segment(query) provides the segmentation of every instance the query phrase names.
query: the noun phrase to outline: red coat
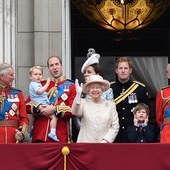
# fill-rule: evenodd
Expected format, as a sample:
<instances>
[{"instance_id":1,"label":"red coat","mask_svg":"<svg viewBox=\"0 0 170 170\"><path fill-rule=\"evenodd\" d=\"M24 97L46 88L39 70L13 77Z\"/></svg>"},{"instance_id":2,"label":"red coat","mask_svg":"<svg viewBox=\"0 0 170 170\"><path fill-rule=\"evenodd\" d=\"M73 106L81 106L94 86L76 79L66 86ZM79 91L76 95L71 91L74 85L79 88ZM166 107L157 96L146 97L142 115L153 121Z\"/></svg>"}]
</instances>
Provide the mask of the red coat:
<instances>
[{"instance_id":1,"label":"red coat","mask_svg":"<svg viewBox=\"0 0 170 170\"><path fill-rule=\"evenodd\" d=\"M24 97L22 91L16 89L10 88L6 88L6 89L2 91L2 88L0 88L0 109L2 109L0 112L0 143L16 143L15 134L16 129L21 128L23 124L26 124L28 127L29 121L26 111L26 107ZM13 125L11 123L12 121Z\"/></svg>"},{"instance_id":2,"label":"red coat","mask_svg":"<svg viewBox=\"0 0 170 170\"><path fill-rule=\"evenodd\" d=\"M157 93L156 102L156 119L157 123L161 130L160 137L160 141L161 143L165 143L170 142L170 86L166 87L162 89Z\"/></svg>"},{"instance_id":3,"label":"red coat","mask_svg":"<svg viewBox=\"0 0 170 170\"><path fill-rule=\"evenodd\" d=\"M65 77L60 77L60 81L55 82L56 80L50 82L50 84L47 90L48 93L50 93L49 96L53 95L53 90L56 89L58 90L58 98L57 100L58 112L62 112L62 117L59 117L57 123L56 131L58 139L63 143L67 143L69 139L67 139L71 136L69 136L70 126L69 124L70 118L74 117L71 112L71 107L74 99L76 95L76 91L74 83L70 80L63 78ZM50 120L49 118L42 116L38 116L35 120L32 132L32 142L42 141L45 142L55 142L47 136L50 131L50 125L49 127ZM30 99L28 97L27 102L27 112L31 114L33 114L33 107L35 107L36 106L29 103ZM45 83L45 81L43 81L42 84L43 86Z\"/></svg>"}]
</instances>

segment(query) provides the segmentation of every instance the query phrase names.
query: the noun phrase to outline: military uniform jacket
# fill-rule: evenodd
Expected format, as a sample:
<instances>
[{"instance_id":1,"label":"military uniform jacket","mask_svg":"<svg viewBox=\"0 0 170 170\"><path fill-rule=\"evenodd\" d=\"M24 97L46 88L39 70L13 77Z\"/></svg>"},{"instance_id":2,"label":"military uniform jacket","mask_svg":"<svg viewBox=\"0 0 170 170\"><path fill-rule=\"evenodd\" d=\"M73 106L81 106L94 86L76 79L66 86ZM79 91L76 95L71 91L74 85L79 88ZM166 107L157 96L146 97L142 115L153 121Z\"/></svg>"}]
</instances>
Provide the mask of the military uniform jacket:
<instances>
[{"instance_id":1,"label":"military uniform jacket","mask_svg":"<svg viewBox=\"0 0 170 170\"><path fill-rule=\"evenodd\" d=\"M9 87L3 90L0 87L0 143L16 143L15 134L16 132L14 131L20 128L25 124L27 127L29 124L29 120L26 111L26 107L24 97L22 91ZM10 124L11 121L16 123L15 124ZM6 121L6 125L3 125L3 121L5 123Z\"/></svg>"},{"instance_id":2,"label":"military uniform jacket","mask_svg":"<svg viewBox=\"0 0 170 170\"><path fill-rule=\"evenodd\" d=\"M49 101L50 99L50 104L54 104L57 108L57 112L61 114L58 118L56 129L56 132L60 142L65 143L69 142L70 135L69 133L70 127L69 122L70 118L74 117L71 112L71 107L74 99L76 95L76 92L74 82L65 78L64 76L61 77L57 79L52 79L49 86L47 90ZM47 117L43 117L45 116L38 115L35 119L33 128L32 133L32 142L42 141L45 142L55 142L47 136L50 131L50 119ZM28 98L26 102L27 102L27 112L30 114L34 114L34 110L33 108L38 104L36 103L30 103L30 98ZM43 85L47 82L43 80L42 85Z\"/></svg>"},{"instance_id":3,"label":"military uniform jacket","mask_svg":"<svg viewBox=\"0 0 170 170\"><path fill-rule=\"evenodd\" d=\"M129 80L129 81L123 84L119 81L111 83L111 87L113 90L114 98L115 104L116 102L116 107L118 114L120 126L119 132L115 140L115 142L128 142L128 138L127 129L128 126L133 125L133 120L134 116L133 115L133 111L135 107L138 103L144 103L148 105L149 107L149 101L148 94L146 90L145 85L139 82Z\"/></svg>"},{"instance_id":4,"label":"military uniform jacket","mask_svg":"<svg viewBox=\"0 0 170 170\"><path fill-rule=\"evenodd\" d=\"M157 123L161 130L160 137L160 141L161 143L165 143L170 142L170 86L168 86L163 88L157 93L156 100L156 119Z\"/></svg>"}]
</instances>

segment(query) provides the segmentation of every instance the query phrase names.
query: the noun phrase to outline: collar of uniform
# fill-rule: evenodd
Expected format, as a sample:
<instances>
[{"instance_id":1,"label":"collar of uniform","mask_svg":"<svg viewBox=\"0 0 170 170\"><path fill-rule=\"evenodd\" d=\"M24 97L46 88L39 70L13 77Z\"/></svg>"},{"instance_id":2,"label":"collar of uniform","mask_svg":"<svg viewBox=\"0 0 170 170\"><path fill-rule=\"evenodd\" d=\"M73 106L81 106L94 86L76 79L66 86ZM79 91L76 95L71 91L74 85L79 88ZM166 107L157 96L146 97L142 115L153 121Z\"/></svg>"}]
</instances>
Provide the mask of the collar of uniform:
<instances>
[{"instance_id":1,"label":"collar of uniform","mask_svg":"<svg viewBox=\"0 0 170 170\"><path fill-rule=\"evenodd\" d=\"M0 91L5 91L10 87L6 87L0 84Z\"/></svg>"},{"instance_id":2,"label":"collar of uniform","mask_svg":"<svg viewBox=\"0 0 170 170\"><path fill-rule=\"evenodd\" d=\"M56 78L52 77L52 81L54 81L56 83L66 80L65 76L60 76L62 77Z\"/></svg>"},{"instance_id":3,"label":"collar of uniform","mask_svg":"<svg viewBox=\"0 0 170 170\"><path fill-rule=\"evenodd\" d=\"M129 87L132 83L133 82L129 79L126 83L121 83L118 79L118 82L120 86Z\"/></svg>"}]
</instances>

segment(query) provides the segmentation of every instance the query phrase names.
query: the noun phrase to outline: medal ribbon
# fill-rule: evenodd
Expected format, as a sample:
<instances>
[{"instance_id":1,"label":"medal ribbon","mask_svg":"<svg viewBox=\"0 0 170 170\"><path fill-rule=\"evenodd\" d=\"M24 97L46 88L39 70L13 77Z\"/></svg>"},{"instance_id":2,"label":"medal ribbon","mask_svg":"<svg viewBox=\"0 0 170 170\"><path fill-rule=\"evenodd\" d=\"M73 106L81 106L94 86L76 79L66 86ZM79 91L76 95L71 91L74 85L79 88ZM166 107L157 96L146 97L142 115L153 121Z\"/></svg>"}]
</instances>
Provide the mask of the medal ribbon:
<instances>
[{"instance_id":1,"label":"medal ribbon","mask_svg":"<svg viewBox=\"0 0 170 170\"><path fill-rule=\"evenodd\" d=\"M8 112L11 107L13 103L14 102L9 102L7 96L4 100L4 103L1 107L3 108L0 108L0 120L3 120L5 117L5 113ZM13 95L17 95L20 91L13 89L11 89L8 95L10 95L8 96L15 94Z\"/></svg>"},{"instance_id":2,"label":"medal ribbon","mask_svg":"<svg viewBox=\"0 0 170 170\"><path fill-rule=\"evenodd\" d=\"M70 89L69 88L73 83L74 82L66 81L64 83L59 85L60 86L54 87L55 89L54 91L53 89L53 94L55 90L56 92L57 89L57 96L53 95L50 95L49 101L50 99L50 104L55 103L53 102L57 102L55 101L62 96L65 92L66 88Z\"/></svg>"},{"instance_id":3,"label":"medal ribbon","mask_svg":"<svg viewBox=\"0 0 170 170\"><path fill-rule=\"evenodd\" d=\"M124 93L124 94L119 96L114 100L116 105L122 101L134 91L139 85L135 83L133 83Z\"/></svg>"}]
</instances>

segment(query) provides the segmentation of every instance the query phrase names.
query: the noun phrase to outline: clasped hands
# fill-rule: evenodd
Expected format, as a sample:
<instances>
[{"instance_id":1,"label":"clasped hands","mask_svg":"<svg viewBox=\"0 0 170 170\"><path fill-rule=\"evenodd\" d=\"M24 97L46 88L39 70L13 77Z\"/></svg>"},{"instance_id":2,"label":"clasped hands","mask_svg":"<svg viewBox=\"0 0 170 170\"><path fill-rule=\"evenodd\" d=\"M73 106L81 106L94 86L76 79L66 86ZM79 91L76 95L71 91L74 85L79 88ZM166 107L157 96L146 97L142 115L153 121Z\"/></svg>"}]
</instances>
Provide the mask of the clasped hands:
<instances>
[{"instance_id":1,"label":"clasped hands","mask_svg":"<svg viewBox=\"0 0 170 170\"><path fill-rule=\"evenodd\" d=\"M56 111L56 107L52 105L44 104L43 105L39 105L38 108L40 111L40 112L42 115L47 117L51 115Z\"/></svg>"}]
</instances>

